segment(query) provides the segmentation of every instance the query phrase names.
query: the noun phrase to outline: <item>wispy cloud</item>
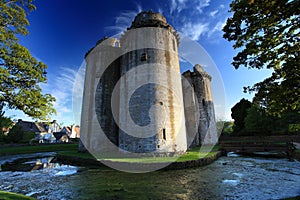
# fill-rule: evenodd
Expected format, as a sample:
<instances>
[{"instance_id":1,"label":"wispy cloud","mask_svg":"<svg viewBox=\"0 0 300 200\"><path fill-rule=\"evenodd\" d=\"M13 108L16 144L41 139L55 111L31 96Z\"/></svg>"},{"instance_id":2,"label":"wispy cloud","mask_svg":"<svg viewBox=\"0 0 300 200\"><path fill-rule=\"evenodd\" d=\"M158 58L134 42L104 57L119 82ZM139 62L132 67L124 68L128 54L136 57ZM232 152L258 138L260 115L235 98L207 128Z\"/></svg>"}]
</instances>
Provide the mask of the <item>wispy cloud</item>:
<instances>
[{"instance_id":1,"label":"wispy cloud","mask_svg":"<svg viewBox=\"0 0 300 200\"><path fill-rule=\"evenodd\" d=\"M201 13L202 13L204 8L209 6L210 4L210 0L200 0L196 1L182 0L171 0L170 11L171 15L172 14L175 12L179 13L184 10L187 9L196 8L197 11Z\"/></svg>"},{"instance_id":2,"label":"wispy cloud","mask_svg":"<svg viewBox=\"0 0 300 200\"><path fill-rule=\"evenodd\" d=\"M109 31L113 31L114 32L113 34L119 33L124 31L125 30L129 27L130 27L131 23L136 15L142 11L142 7L139 5L137 5L136 10L126 10L122 12L116 17L115 18L115 25L106 27L104 28Z\"/></svg>"},{"instance_id":3,"label":"wispy cloud","mask_svg":"<svg viewBox=\"0 0 300 200\"><path fill-rule=\"evenodd\" d=\"M57 115L51 117L54 119L57 119L59 123L63 122L67 123L64 125L69 125L69 123L74 123L73 115L73 111L71 106L73 93L73 87L76 79L77 71L78 70L67 67L60 67L58 71L60 72L55 75L56 76L50 75L48 78L48 84L42 85L44 93L49 93L56 98L56 102L54 103L54 107L57 111Z\"/></svg>"},{"instance_id":4,"label":"wispy cloud","mask_svg":"<svg viewBox=\"0 0 300 200\"><path fill-rule=\"evenodd\" d=\"M72 109L73 111L75 124L80 124L81 114L83 97L84 83L86 68L86 64L87 63L83 62L76 75L75 80L73 87L72 105Z\"/></svg>"},{"instance_id":5,"label":"wispy cloud","mask_svg":"<svg viewBox=\"0 0 300 200\"><path fill-rule=\"evenodd\" d=\"M216 17L215 16L218 12L218 10L215 10L211 12L208 14L212 17Z\"/></svg>"},{"instance_id":6,"label":"wispy cloud","mask_svg":"<svg viewBox=\"0 0 300 200\"><path fill-rule=\"evenodd\" d=\"M188 36L193 40L199 40L202 35L206 34L209 29L209 24L207 23L202 23L200 22L196 23L188 22L182 27L181 32Z\"/></svg>"},{"instance_id":7,"label":"wispy cloud","mask_svg":"<svg viewBox=\"0 0 300 200\"><path fill-rule=\"evenodd\" d=\"M222 21L218 21L212 29L212 30L208 32L208 36L209 38L213 35L217 33L217 34L220 33L218 34L222 33L222 30L223 28L226 24L226 19Z\"/></svg>"},{"instance_id":8,"label":"wispy cloud","mask_svg":"<svg viewBox=\"0 0 300 200\"><path fill-rule=\"evenodd\" d=\"M197 10L201 13L202 13L204 8L209 6L210 4L210 0L200 0L197 6L196 7Z\"/></svg>"},{"instance_id":9,"label":"wispy cloud","mask_svg":"<svg viewBox=\"0 0 300 200\"><path fill-rule=\"evenodd\" d=\"M186 4L188 0L171 0L170 12L171 14L176 11L176 12L180 13L183 10L187 8L187 4Z\"/></svg>"}]
</instances>

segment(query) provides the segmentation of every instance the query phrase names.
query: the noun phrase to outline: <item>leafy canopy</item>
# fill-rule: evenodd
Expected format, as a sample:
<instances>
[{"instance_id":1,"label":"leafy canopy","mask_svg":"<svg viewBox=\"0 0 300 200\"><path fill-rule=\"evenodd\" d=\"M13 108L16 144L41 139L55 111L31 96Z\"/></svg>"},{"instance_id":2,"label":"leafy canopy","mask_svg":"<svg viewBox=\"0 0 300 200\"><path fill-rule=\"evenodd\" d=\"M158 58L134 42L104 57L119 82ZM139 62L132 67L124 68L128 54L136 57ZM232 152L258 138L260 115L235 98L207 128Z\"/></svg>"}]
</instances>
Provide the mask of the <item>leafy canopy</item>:
<instances>
[{"instance_id":1,"label":"leafy canopy","mask_svg":"<svg viewBox=\"0 0 300 200\"><path fill-rule=\"evenodd\" d=\"M234 121L233 131L236 133L243 131L245 127L245 119L247 115L247 110L251 107L252 103L249 101L243 98L231 108L231 116Z\"/></svg>"},{"instance_id":2,"label":"leafy canopy","mask_svg":"<svg viewBox=\"0 0 300 200\"><path fill-rule=\"evenodd\" d=\"M233 16L228 18L226 24L223 29L224 33L223 37L229 41L234 41L233 47L240 50L233 59L233 65L236 69L242 66L249 68L255 68L260 69L265 68L274 70L272 75L261 82L257 83L251 87L244 87L244 92L256 92L254 102L258 103L267 109L268 113L279 116L284 112L293 111L300 113L300 30L299 26L300 22L300 0L233 0L230 6L230 12L233 12Z\"/></svg>"},{"instance_id":3,"label":"leafy canopy","mask_svg":"<svg viewBox=\"0 0 300 200\"><path fill-rule=\"evenodd\" d=\"M17 109L21 110L28 115L34 118L45 119L55 112L53 106L53 102L56 100L49 94L43 94L39 84L47 82L46 71L47 66L33 57L27 48L19 44L18 36L24 36L28 34L27 26L29 26L29 23L27 19L26 13L35 10L35 7L31 0L0 0L0 103L4 104L11 109Z\"/></svg>"}]
</instances>

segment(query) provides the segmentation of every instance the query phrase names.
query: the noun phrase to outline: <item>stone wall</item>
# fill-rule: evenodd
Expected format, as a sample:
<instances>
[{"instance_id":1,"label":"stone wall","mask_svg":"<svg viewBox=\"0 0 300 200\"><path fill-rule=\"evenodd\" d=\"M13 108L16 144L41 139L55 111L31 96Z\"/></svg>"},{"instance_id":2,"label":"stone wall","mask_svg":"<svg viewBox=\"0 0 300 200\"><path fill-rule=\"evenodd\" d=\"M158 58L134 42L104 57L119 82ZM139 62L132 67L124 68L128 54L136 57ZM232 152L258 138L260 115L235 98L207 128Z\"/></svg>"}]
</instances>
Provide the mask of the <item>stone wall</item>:
<instances>
[{"instance_id":1,"label":"stone wall","mask_svg":"<svg viewBox=\"0 0 300 200\"><path fill-rule=\"evenodd\" d=\"M182 75L186 78L181 80L178 52L179 37L173 27L169 25L161 14L150 11L138 14L131 26L122 36L120 40L113 38L102 38L86 55L86 68L81 123L81 137L90 153L109 151L117 151L121 150L137 153L181 153L186 151L188 146L192 147L207 144L214 144L218 141L212 93L210 84L211 78L200 65L196 65L193 72L187 71ZM84 150L82 144L79 150Z\"/></svg>"},{"instance_id":2,"label":"stone wall","mask_svg":"<svg viewBox=\"0 0 300 200\"><path fill-rule=\"evenodd\" d=\"M186 151L186 137L181 80L176 37L169 29L157 27L130 29L125 33L121 40L121 46L123 53L121 67L120 94L120 125L130 132L126 132L121 129L119 136L120 148L132 152L155 152L159 153L166 152L182 152ZM132 125L136 123L139 127ZM129 49L134 51L127 52ZM129 109L130 113L126 114Z\"/></svg>"},{"instance_id":3,"label":"stone wall","mask_svg":"<svg viewBox=\"0 0 300 200\"><path fill-rule=\"evenodd\" d=\"M197 64L193 67L193 72L189 71L189 70L183 73L183 77L188 81L183 82L183 87L187 88L189 83L192 89L184 89L184 103L186 120L187 132L187 140L191 143L190 147L212 144L216 144L218 140L218 136L216 124L214 107L211 86L211 76L205 72L201 66ZM196 130L196 135L194 134Z\"/></svg>"},{"instance_id":4,"label":"stone wall","mask_svg":"<svg viewBox=\"0 0 300 200\"><path fill-rule=\"evenodd\" d=\"M118 138L117 135L118 131L114 121L111 117L110 104L110 93L115 83L119 77L119 59L116 59L120 53L119 40L115 38L105 38L99 41L96 46L89 51L86 55L86 73L84 83L84 89L82 109L81 120L81 139L86 147L91 152L97 152L101 149L105 149L112 146L111 144L116 143ZM79 151L85 151L84 146L80 144ZM105 133L104 135L100 130L102 129ZM106 135L110 135L107 139Z\"/></svg>"}]
</instances>

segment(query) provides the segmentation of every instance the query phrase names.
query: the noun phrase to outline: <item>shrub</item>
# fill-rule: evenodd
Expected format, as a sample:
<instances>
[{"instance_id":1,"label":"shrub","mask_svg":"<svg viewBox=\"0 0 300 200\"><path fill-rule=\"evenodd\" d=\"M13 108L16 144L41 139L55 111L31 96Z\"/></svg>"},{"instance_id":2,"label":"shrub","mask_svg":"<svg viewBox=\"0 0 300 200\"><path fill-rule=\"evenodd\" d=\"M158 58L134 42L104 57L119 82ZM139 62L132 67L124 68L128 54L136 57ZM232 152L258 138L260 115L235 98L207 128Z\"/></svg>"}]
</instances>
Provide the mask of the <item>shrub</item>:
<instances>
[{"instance_id":1,"label":"shrub","mask_svg":"<svg viewBox=\"0 0 300 200\"><path fill-rule=\"evenodd\" d=\"M24 132L23 135L21 142L24 143L28 143L31 139L35 138L35 132Z\"/></svg>"},{"instance_id":2,"label":"shrub","mask_svg":"<svg viewBox=\"0 0 300 200\"><path fill-rule=\"evenodd\" d=\"M18 143L22 141L24 134L24 132L21 126L15 125L9 132L7 136L7 142L12 143Z\"/></svg>"}]
</instances>

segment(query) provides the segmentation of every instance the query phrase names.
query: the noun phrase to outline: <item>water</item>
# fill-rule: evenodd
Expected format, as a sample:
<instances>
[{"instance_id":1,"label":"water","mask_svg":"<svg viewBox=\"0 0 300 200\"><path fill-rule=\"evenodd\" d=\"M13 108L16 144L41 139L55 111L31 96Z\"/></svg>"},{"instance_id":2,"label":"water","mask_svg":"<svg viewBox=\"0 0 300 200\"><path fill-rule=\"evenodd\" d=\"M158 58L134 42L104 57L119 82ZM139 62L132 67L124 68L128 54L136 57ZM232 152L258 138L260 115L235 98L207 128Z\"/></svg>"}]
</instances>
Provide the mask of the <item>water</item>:
<instances>
[{"instance_id":1,"label":"water","mask_svg":"<svg viewBox=\"0 0 300 200\"><path fill-rule=\"evenodd\" d=\"M198 168L172 171L164 171L141 174L133 174L106 169L98 169L84 168L54 163L38 170L22 171L0 171L0 190L10 191L20 193L40 199L278 199L297 196L300 196L300 162L290 162L285 159L271 159L261 158L239 157L233 155L229 157L222 157L210 165ZM0 163L2 166L8 161L13 163L14 159L7 157L6 158L0 157ZM28 164L33 163L35 153L29 160L22 162ZM43 158L48 162L54 155L48 155ZM19 156L18 160L25 157ZM41 154L37 160L41 160Z\"/></svg>"}]
</instances>

